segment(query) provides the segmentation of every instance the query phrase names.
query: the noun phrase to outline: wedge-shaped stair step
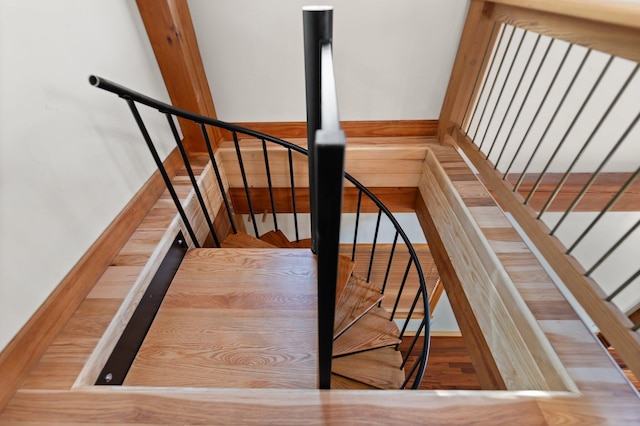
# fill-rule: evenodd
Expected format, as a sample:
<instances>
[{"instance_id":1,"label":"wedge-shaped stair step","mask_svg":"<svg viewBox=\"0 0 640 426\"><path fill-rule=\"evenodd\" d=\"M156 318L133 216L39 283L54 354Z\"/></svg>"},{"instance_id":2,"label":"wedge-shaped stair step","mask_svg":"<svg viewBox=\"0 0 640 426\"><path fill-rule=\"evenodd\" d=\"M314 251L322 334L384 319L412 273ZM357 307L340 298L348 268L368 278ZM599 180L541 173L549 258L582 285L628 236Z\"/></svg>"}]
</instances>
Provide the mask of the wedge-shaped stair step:
<instances>
[{"instance_id":1,"label":"wedge-shaped stair step","mask_svg":"<svg viewBox=\"0 0 640 426\"><path fill-rule=\"evenodd\" d=\"M278 230L279 231L270 231L264 234L259 239L280 248L298 248L293 242L292 244L282 231Z\"/></svg>"},{"instance_id":2,"label":"wedge-shaped stair step","mask_svg":"<svg viewBox=\"0 0 640 426\"><path fill-rule=\"evenodd\" d=\"M401 371L402 358L401 353L390 346L333 359L332 373L381 389L399 389L402 385L405 378L403 368Z\"/></svg>"},{"instance_id":3,"label":"wedge-shaped stair step","mask_svg":"<svg viewBox=\"0 0 640 426\"><path fill-rule=\"evenodd\" d=\"M384 298L376 284L366 282L364 278L359 277L355 275L351 275L339 303L336 307L334 326L334 338L336 338L352 325L356 321L365 314Z\"/></svg>"},{"instance_id":4,"label":"wedge-shaped stair step","mask_svg":"<svg viewBox=\"0 0 640 426\"><path fill-rule=\"evenodd\" d=\"M355 267L355 262L351 261L349 257L344 255L340 255L339 259L338 278L336 288L336 306L339 306L341 298L348 283L351 277L353 271Z\"/></svg>"},{"instance_id":5,"label":"wedge-shaped stair step","mask_svg":"<svg viewBox=\"0 0 640 426\"><path fill-rule=\"evenodd\" d=\"M331 389L350 389L371 390L375 388L366 384L343 377L336 374L332 374L331 381Z\"/></svg>"},{"instance_id":6,"label":"wedge-shaped stair step","mask_svg":"<svg viewBox=\"0 0 640 426\"><path fill-rule=\"evenodd\" d=\"M298 241L292 241L291 244L298 248L311 248L311 244L312 245L311 239L307 238L308 239L301 239Z\"/></svg>"},{"instance_id":7,"label":"wedge-shaped stair step","mask_svg":"<svg viewBox=\"0 0 640 426\"><path fill-rule=\"evenodd\" d=\"M333 357L365 351L378 348L395 345L401 343L401 339L398 338L400 332L395 322L389 320L389 315L385 309L376 306L362 317L334 341L333 352Z\"/></svg>"},{"instance_id":8,"label":"wedge-shaped stair step","mask_svg":"<svg viewBox=\"0 0 640 426\"><path fill-rule=\"evenodd\" d=\"M237 232L239 233L229 235L221 244L223 248L277 248L277 247L269 243L256 238L252 237L247 234L242 232Z\"/></svg>"}]
</instances>

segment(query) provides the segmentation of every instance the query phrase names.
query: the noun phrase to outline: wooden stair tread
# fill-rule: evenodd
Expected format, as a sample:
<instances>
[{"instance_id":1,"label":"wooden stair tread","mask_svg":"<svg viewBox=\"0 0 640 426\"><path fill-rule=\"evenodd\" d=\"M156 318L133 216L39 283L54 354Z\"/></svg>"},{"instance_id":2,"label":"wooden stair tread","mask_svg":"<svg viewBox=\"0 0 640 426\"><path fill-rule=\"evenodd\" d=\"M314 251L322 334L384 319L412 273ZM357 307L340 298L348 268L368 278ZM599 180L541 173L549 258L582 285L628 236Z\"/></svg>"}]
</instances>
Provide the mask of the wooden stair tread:
<instances>
[{"instance_id":1,"label":"wooden stair tread","mask_svg":"<svg viewBox=\"0 0 640 426\"><path fill-rule=\"evenodd\" d=\"M281 248L298 248L298 246L293 243L291 243L284 233L280 230L275 231L270 231L260 236L260 240Z\"/></svg>"},{"instance_id":2,"label":"wooden stair tread","mask_svg":"<svg viewBox=\"0 0 640 426\"><path fill-rule=\"evenodd\" d=\"M331 379L331 389L350 389L371 390L376 389L374 387L336 374L332 374Z\"/></svg>"},{"instance_id":3,"label":"wooden stair tread","mask_svg":"<svg viewBox=\"0 0 640 426\"><path fill-rule=\"evenodd\" d=\"M339 255L338 278L336 288L336 306L338 306L345 289L351 277L353 271L355 267L355 262L351 261L350 257L343 255Z\"/></svg>"},{"instance_id":4,"label":"wooden stair tread","mask_svg":"<svg viewBox=\"0 0 640 426\"><path fill-rule=\"evenodd\" d=\"M366 280L356 275L351 275L349 280L340 300L340 302L336 308L334 324L334 338L336 338L352 325L356 321L365 314L384 298L376 284L366 282Z\"/></svg>"},{"instance_id":5,"label":"wooden stair tread","mask_svg":"<svg viewBox=\"0 0 640 426\"><path fill-rule=\"evenodd\" d=\"M364 383L379 389L400 389L405 379L404 370L399 368L402 363L402 355L392 347L385 347L334 359L332 373L360 382Z\"/></svg>"},{"instance_id":6,"label":"wooden stair tread","mask_svg":"<svg viewBox=\"0 0 640 426\"><path fill-rule=\"evenodd\" d=\"M301 239L298 241L292 241L291 244L298 248L308 248L310 249L312 244L311 239L307 238L305 239Z\"/></svg>"},{"instance_id":7,"label":"wooden stair tread","mask_svg":"<svg viewBox=\"0 0 640 426\"><path fill-rule=\"evenodd\" d=\"M242 232L239 232L235 234L231 234L222 242L221 246L224 248L277 248L277 246L261 240Z\"/></svg>"},{"instance_id":8,"label":"wooden stair tread","mask_svg":"<svg viewBox=\"0 0 640 426\"><path fill-rule=\"evenodd\" d=\"M333 357L337 356L355 353L383 347L395 345L401 343L401 339L398 338L400 332L394 321L389 321L389 315L385 309L376 306L342 334L334 341L333 350Z\"/></svg>"}]
</instances>

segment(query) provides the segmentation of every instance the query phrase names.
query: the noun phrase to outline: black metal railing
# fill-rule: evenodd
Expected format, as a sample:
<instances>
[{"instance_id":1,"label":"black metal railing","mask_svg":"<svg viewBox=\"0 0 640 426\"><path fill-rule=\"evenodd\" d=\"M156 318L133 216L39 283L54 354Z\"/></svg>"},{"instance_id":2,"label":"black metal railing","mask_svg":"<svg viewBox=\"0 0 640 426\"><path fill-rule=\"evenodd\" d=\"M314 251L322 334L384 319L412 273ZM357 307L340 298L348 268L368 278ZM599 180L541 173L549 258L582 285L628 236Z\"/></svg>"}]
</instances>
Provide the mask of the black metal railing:
<instances>
[{"instance_id":1,"label":"black metal railing","mask_svg":"<svg viewBox=\"0 0 640 426\"><path fill-rule=\"evenodd\" d=\"M217 187L222 197L223 213L227 218L233 233L238 232L235 213L228 190L225 186L222 172L206 127L211 126L230 132L232 136L236 160L242 176L248 212L252 223L256 225L256 213L253 207L252 194L258 189L248 184L242 151L245 138L257 141L262 149L265 173L265 187L269 195L269 204L276 228L279 223L277 218L289 214L293 215L296 242L303 235L311 235L309 230L302 232L299 228L297 201L300 195L296 190L294 155L306 160L308 154L307 150L293 143L259 132L186 111L156 100L100 77L90 76L91 85L119 95L130 105L137 123L163 177L180 215L195 247L200 247L198 240L152 141L138 112L136 104L145 105L171 118L181 118L199 124L216 179ZM427 284L418 256L408 236L390 210L368 189L368 188L346 172L343 177L358 190L355 227L351 253L353 260L360 245L372 245L366 275L371 278L374 259L382 255L376 251L378 240L377 231L372 241L364 241L359 231L365 200L374 204L377 209L378 229L381 218L385 218L394 228L395 238L386 265L384 280L382 284L382 293L386 291L392 266L397 264L401 245L409 258L406 265L401 265L404 271L402 280L399 284L399 290L389 314L389 321L397 320L401 331L401 338L414 334L409 351L405 353L403 363L399 368L409 367L403 387L418 388L426 369L430 331L430 315ZM276 198L273 180L269 144L285 148L291 208L276 212ZM400 318L398 311L400 299L406 291L415 291L409 311ZM215 212L211 206L200 204L206 197L197 197L203 215L210 215L207 224L214 223ZM252 230L258 238L261 234L256 226ZM405 365L410 357L416 358L410 366ZM190 164L189 156L182 156L186 164ZM225 235L216 235L217 240L223 240ZM216 228L210 230L212 236L216 234ZM418 338L424 335L424 341Z\"/></svg>"},{"instance_id":2,"label":"black metal railing","mask_svg":"<svg viewBox=\"0 0 640 426\"><path fill-rule=\"evenodd\" d=\"M474 91L480 95L470 98L460 127L464 138L468 138L473 147L512 191L517 200L530 208L532 216L545 223L539 230L559 239L565 255L574 257L581 266L575 270L584 278L578 291L572 290L577 299L595 283L601 288L594 288L594 299L601 298L615 314L606 318L595 308L588 313L601 331L611 330L608 319L614 316L621 327L610 334L624 336L629 347L637 346L637 337L632 334L640 328L640 323L633 324L624 317L635 310L640 282L637 262L630 262L630 253L637 253L640 243L637 195L639 186L640 166L638 147L640 111L637 95L640 88L639 63L607 53L505 24L496 23L493 30L499 32L496 43L488 45L482 62L488 64L476 77ZM604 193L595 198L593 191L598 184Z\"/></svg>"}]
</instances>

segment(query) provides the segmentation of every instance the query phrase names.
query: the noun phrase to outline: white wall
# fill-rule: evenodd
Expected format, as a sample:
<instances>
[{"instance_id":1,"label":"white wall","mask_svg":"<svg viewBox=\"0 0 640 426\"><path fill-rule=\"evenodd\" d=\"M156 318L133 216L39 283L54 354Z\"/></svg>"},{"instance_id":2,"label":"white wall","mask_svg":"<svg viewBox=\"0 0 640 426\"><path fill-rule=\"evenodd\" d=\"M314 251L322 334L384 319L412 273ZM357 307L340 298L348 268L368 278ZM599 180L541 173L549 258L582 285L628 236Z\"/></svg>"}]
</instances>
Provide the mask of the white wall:
<instances>
[{"instance_id":1,"label":"white wall","mask_svg":"<svg viewBox=\"0 0 640 426\"><path fill-rule=\"evenodd\" d=\"M115 96L91 87L86 80L90 74L100 75L164 100L168 98L134 0L1 0L0 8L0 351L5 346L147 179L155 168L126 104ZM152 136L162 134L161 155L166 157L170 146L165 121L160 117L150 124Z\"/></svg>"},{"instance_id":2,"label":"white wall","mask_svg":"<svg viewBox=\"0 0 640 426\"><path fill-rule=\"evenodd\" d=\"M334 58L341 120L437 119L445 93L467 10L468 0L334 0L327 3L334 6ZM244 0L228 1L188 0L203 60L219 118L228 121L305 121L302 6L317 3L307 0Z\"/></svg>"}]
</instances>

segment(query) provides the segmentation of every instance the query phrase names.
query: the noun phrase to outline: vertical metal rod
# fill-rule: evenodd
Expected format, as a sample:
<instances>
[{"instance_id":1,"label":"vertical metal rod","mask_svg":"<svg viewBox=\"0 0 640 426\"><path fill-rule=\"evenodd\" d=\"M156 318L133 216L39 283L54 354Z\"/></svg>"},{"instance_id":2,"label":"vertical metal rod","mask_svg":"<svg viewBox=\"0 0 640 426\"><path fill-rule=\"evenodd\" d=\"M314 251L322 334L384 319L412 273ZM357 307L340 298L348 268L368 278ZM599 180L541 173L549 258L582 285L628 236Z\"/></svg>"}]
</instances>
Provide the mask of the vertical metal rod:
<instances>
[{"instance_id":1,"label":"vertical metal rod","mask_svg":"<svg viewBox=\"0 0 640 426\"><path fill-rule=\"evenodd\" d=\"M563 95L553 114L551 119L547 125L534 150L527 163L514 188L514 192L518 189L523 180L527 170L538 151L541 145L553 123L554 123L559 111L562 107L575 82L591 52L590 48L583 58L578 68L574 74L570 83Z\"/></svg>"},{"instance_id":2,"label":"vertical metal rod","mask_svg":"<svg viewBox=\"0 0 640 426\"><path fill-rule=\"evenodd\" d=\"M299 242L299 232L297 212L296 201L296 197L294 177L293 163L292 156L292 152L291 148L288 148L288 157L289 171L290 181L292 200L293 213L294 217L294 222L295 234L296 242Z\"/></svg>"},{"instance_id":3,"label":"vertical metal rod","mask_svg":"<svg viewBox=\"0 0 640 426\"><path fill-rule=\"evenodd\" d=\"M155 147L133 100L129 99L126 99L136 122L150 151L158 169L168 190L189 235L193 243L195 248L199 248L200 246L193 230L174 188Z\"/></svg>"},{"instance_id":4,"label":"vertical metal rod","mask_svg":"<svg viewBox=\"0 0 640 426\"><path fill-rule=\"evenodd\" d=\"M579 151L574 157L571 163L561 179L554 189L542 208L537 217L539 219L549 207L567 180L571 172L590 144L594 137L608 117L610 113L626 89L638 69L638 65L637 64L634 70L619 90L614 98L607 108L605 112L600 119ZM617 143L613 149L613 150L617 150ZM597 174L595 172L592 177ZM609 157L610 153L606 156Z\"/></svg>"},{"instance_id":5,"label":"vertical metal rod","mask_svg":"<svg viewBox=\"0 0 640 426\"><path fill-rule=\"evenodd\" d=\"M549 234L553 236L560 226L581 200L591 186L595 181L604 167L624 141L628 135L635 126L640 118L640 113L638 113L632 122L618 140L614 146L600 164L596 170L591 176L579 193L574 199L568 208L563 214L559 221L555 225Z\"/></svg>"},{"instance_id":6,"label":"vertical metal rod","mask_svg":"<svg viewBox=\"0 0 640 426\"><path fill-rule=\"evenodd\" d=\"M232 134L234 142L237 157L247 200L250 213L251 221L254 229L255 237L258 238L260 237L257 227L256 221L251 199L249 187L247 180L246 173L244 167L242 156L236 131L232 131Z\"/></svg>"},{"instance_id":7,"label":"vertical metal rod","mask_svg":"<svg viewBox=\"0 0 640 426\"><path fill-rule=\"evenodd\" d=\"M480 80L481 76L481 72L484 68L484 65L489 57L490 48L491 46L489 41L485 47L482 61L478 70L470 96L461 122L461 127L463 127L468 114L470 110L473 99L473 95ZM495 32L497 26L497 22L494 22L492 28L489 40L493 39L493 35ZM470 125L471 119L466 127L465 132L468 132ZM479 100L479 97L475 99Z\"/></svg>"},{"instance_id":8,"label":"vertical metal rod","mask_svg":"<svg viewBox=\"0 0 640 426\"><path fill-rule=\"evenodd\" d=\"M496 161L494 169L497 169L499 163L514 130L526 103L531 92L536 82L540 72L547 58L555 39L551 39L535 72L531 82L528 87L525 95L516 115L509 131L505 139L505 143L501 152L497 160ZM519 151L522 146L522 142L515 154L516 157ZM503 176L503 181L506 177L506 172ZM541 37L539 35L538 39Z\"/></svg>"},{"instance_id":9,"label":"vertical metal rod","mask_svg":"<svg viewBox=\"0 0 640 426\"><path fill-rule=\"evenodd\" d=\"M495 48L492 53L491 60L488 66L486 75L484 81L483 80L479 96L478 96L470 119L468 125L467 133L468 133L474 120L479 107L480 102L487 86L487 80L491 74L495 61L500 44L501 45L505 32L506 26L502 24L500 31L500 35L498 39L497 43L494 44ZM478 129L479 123L476 128L476 134ZM484 109L486 107L486 103L489 99L487 98Z\"/></svg>"},{"instance_id":10,"label":"vertical metal rod","mask_svg":"<svg viewBox=\"0 0 640 426\"><path fill-rule=\"evenodd\" d=\"M626 191L640 175L640 166L636 171L625 183L616 194L607 204L594 220L588 226L570 247L565 254L570 254L577 246L582 240L591 230L599 221L611 208Z\"/></svg>"},{"instance_id":11,"label":"vertical metal rod","mask_svg":"<svg viewBox=\"0 0 640 426\"><path fill-rule=\"evenodd\" d=\"M426 319L424 317L407 351L406 356L403 361L401 365L400 370L404 368L408 359L414 348L426 323Z\"/></svg>"},{"instance_id":12,"label":"vertical metal rod","mask_svg":"<svg viewBox=\"0 0 640 426\"><path fill-rule=\"evenodd\" d=\"M589 276L610 256L640 225L640 219L610 248L589 270L586 271L585 276Z\"/></svg>"},{"instance_id":13,"label":"vertical metal rod","mask_svg":"<svg viewBox=\"0 0 640 426\"><path fill-rule=\"evenodd\" d=\"M369 264L367 276L367 283L368 281L369 283L371 274L376 247L379 229L382 211L383 210L379 209L374 236Z\"/></svg>"},{"instance_id":14,"label":"vertical metal rod","mask_svg":"<svg viewBox=\"0 0 640 426\"><path fill-rule=\"evenodd\" d=\"M621 285L605 299L608 301L610 301L615 297L621 292L639 276L640 276L640 269L638 269L634 274Z\"/></svg>"},{"instance_id":15,"label":"vertical metal rod","mask_svg":"<svg viewBox=\"0 0 640 426\"><path fill-rule=\"evenodd\" d=\"M277 215L275 205L270 169L265 139L261 139L264 158L267 177L270 200L274 222L275 231L278 231Z\"/></svg>"},{"instance_id":16,"label":"vertical metal rod","mask_svg":"<svg viewBox=\"0 0 640 426\"><path fill-rule=\"evenodd\" d=\"M423 356L421 356L416 359L410 371L406 376L405 380L400 388L403 389L407 387L409 381L415 372L418 366L423 360ZM413 384L411 388L414 388ZM414 383L415 385L415 381L414 379Z\"/></svg>"},{"instance_id":17,"label":"vertical metal rod","mask_svg":"<svg viewBox=\"0 0 640 426\"><path fill-rule=\"evenodd\" d=\"M188 157L181 140L171 114L169 113L165 113L168 122L182 158L196 196L212 237L216 246L220 248L220 242L214 227L205 201L202 195Z\"/></svg>"},{"instance_id":18,"label":"vertical metal rod","mask_svg":"<svg viewBox=\"0 0 640 426\"><path fill-rule=\"evenodd\" d=\"M203 134L210 160L212 164L220 192L222 195L224 205L234 234L237 234L237 230L231 207L225 189L212 147L211 143L204 124L200 123L201 132Z\"/></svg>"},{"instance_id":19,"label":"vertical metal rod","mask_svg":"<svg viewBox=\"0 0 640 426\"><path fill-rule=\"evenodd\" d=\"M399 233L396 229L396 232L393 241L392 247L390 253L389 259L381 291L382 294L384 294L386 287L395 252L397 241L398 239Z\"/></svg>"},{"instance_id":20,"label":"vertical metal rod","mask_svg":"<svg viewBox=\"0 0 640 426\"><path fill-rule=\"evenodd\" d=\"M491 154L506 120L506 118L510 111L514 101L526 74L540 39L542 35L538 35L532 50L528 57L524 68L521 74L517 84L510 99L507 107L504 113L503 118L497 130L486 156L487 160ZM516 60L522 43L528 32L525 30L512 64L512 68ZM503 147L507 145L507 140L506 138ZM494 168L497 168L497 161Z\"/></svg>"},{"instance_id":21,"label":"vertical metal rod","mask_svg":"<svg viewBox=\"0 0 640 426\"><path fill-rule=\"evenodd\" d=\"M513 38L515 31L515 27L511 27L512 29L511 33L508 40L507 45L502 55L497 71L495 75L488 94L487 99L479 119L478 124L474 133L473 140L475 141L481 124L485 115L487 107L493 94L494 89L501 71L504 64L505 59ZM503 32L506 31L506 26L505 29ZM496 52L497 55L497 49ZM485 132L486 135L486 129Z\"/></svg>"},{"instance_id":22,"label":"vertical metal rod","mask_svg":"<svg viewBox=\"0 0 640 426\"><path fill-rule=\"evenodd\" d=\"M524 31L522 36L518 44L510 65L508 69L503 83L501 87L493 109L490 116L486 129L478 149L481 149L484 143L486 137L493 122L493 119L497 110L509 80L520 51L522 45L524 41L527 31ZM504 117L506 117L506 112L503 117L502 124L504 121ZM515 27L512 36L515 32ZM510 48L507 46L507 50ZM506 56L506 50L505 53ZM496 136L497 139L497 133Z\"/></svg>"},{"instance_id":23,"label":"vertical metal rod","mask_svg":"<svg viewBox=\"0 0 640 426\"><path fill-rule=\"evenodd\" d=\"M314 214L318 203L316 191L317 186L316 163L316 148L315 139L317 130L321 128L322 117L321 104L321 42L330 42L332 38L333 20L333 10L329 7L317 6L319 7L303 7L304 49L305 73L307 128L310 208L312 250L316 253L315 230L317 226L317 219Z\"/></svg>"},{"instance_id":24,"label":"vertical metal rod","mask_svg":"<svg viewBox=\"0 0 640 426\"><path fill-rule=\"evenodd\" d=\"M555 72L553 77L545 92L544 96L539 104L535 114L530 122L528 127L518 146L517 150L505 172L503 179L505 178L510 170L519 154L522 147L534 125L538 116L546 102L548 96L551 92L559 75L562 70L568 56L574 45L571 43L565 52L561 61ZM514 192L517 191L517 187L514 187ZM554 40L550 43L553 44Z\"/></svg>"},{"instance_id":25,"label":"vertical metal rod","mask_svg":"<svg viewBox=\"0 0 640 426\"><path fill-rule=\"evenodd\" d=\"M393 320L394 317L405 285L413 260L414 259L410 257L403 277L394 306L390 319Z\"/></svg>"},{"instance_id":26,"label":"vertical metal rod","mask_svg":"<svg viewBox=\"0 0 640 426\"><path fill-rule=\"evenodd\" d=\"M355 261L355 256L357 244L357 240L359 223L360 214L362 197L362 192L363 191L359 190L358 195L357 209L356 214L356 218L354 234L354 240L353 244L351 257L351 261Z\"/></svg>"},{"instance_id":27,"label":"vertical metal rod","mask_svg":"<svg viewBox=\"0 0 640 426\"><path fill-rule=\"evenodd\" d=\"M541 183L548 169L565 142L568 136L571 132L576 123L581 116L584 110L598 87L611 64L614 58L613 56L610 56L605 66L599 75L594 85L590 89L586 97L583 101L579 109L573 118L570 124L548 160L539 176L525 200L525 204L527 204ZM577 79L577 75L573 77Z\"/></svg>"},{"instance_id":28,"label":"vertical metal rod","mask_svg":"<svg viewBox=\"0 0 640 426\"><path fill-rule=\"evenodd\" d=\"M413 315L416 306L422 293L420 288L415 295L412 305L407 315L407 318L404 324L400 334L400 338L402 339L407 328L409 323L409 321Z\"/></svg>"}]
</instances>

